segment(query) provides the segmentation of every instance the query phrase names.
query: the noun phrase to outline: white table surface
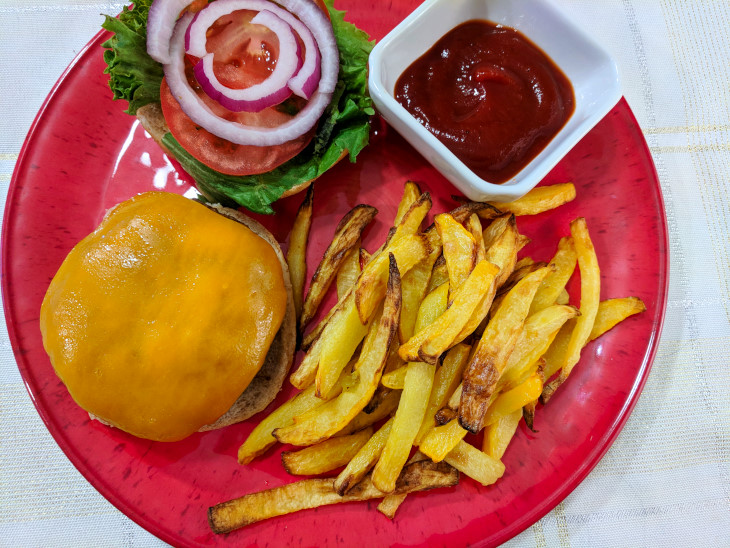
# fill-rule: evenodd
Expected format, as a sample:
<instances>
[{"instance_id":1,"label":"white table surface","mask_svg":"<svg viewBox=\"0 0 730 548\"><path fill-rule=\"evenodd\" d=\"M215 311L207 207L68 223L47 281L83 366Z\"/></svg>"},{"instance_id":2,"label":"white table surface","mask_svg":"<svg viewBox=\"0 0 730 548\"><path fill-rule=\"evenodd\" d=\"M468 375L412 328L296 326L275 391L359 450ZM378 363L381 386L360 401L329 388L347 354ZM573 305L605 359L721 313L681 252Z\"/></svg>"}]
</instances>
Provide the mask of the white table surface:
<instances>
[{"instance_id":1,"label":"white table surface","mask_svg":"<svg viewBox=\"0 0 730 548\"><path fill-rule=\"evenodd\" d=\"M507 546L589 546L624 547L730 546L730 248L729 244L730 116L730 2L720 0L554 0L610 51L619 64L625 95L640 124L654 158L665 199L670 238L671 268L669 297L664 330L652 372L636 408L613 447L579 487L542 520L509 542ZM3 321L0 327L0 546L154 546L165 545L120 513L88 484L58 448L41 421L22 383ZM118 13L123 3L89 0L0 0L0 194L4 203L21 146L35 114L62 71L98 30L104 13Z\"/></svg>"}]
</instances>

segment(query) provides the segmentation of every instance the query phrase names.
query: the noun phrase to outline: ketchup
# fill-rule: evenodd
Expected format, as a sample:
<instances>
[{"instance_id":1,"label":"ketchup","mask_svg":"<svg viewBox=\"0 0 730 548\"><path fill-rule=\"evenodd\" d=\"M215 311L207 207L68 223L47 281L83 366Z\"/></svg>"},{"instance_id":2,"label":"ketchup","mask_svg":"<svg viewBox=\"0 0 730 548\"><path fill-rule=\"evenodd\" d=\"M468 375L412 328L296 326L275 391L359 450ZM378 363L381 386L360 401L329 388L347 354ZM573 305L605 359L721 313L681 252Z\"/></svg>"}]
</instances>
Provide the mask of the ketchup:
<instances>
[{"instance_id":1,"label":"ketchup","mask_svg":"<svg viewBox=\"0 0 730 548\"><path fill-rule=\"evenodd\" d=\"M491 183L503 183L515 175L546 146L564 125L574 110L574 94L570 82L552 60L517 30L482 20L472 20L455 27L403 72L395 85L395 98L402 105L478 176Z\"/></svg>"}]
</instances>

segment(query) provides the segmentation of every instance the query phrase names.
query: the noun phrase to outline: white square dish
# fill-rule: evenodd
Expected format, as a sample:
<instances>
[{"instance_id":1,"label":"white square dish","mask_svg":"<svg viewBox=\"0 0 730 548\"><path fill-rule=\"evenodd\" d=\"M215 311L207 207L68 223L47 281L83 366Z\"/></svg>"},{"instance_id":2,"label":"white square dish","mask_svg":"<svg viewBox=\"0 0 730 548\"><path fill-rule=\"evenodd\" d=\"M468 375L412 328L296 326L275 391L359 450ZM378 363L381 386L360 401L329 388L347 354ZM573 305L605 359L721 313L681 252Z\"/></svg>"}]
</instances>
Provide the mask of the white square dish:
<instances>
[{"instance_id":1,"label":"white square dish","mask_svg":"<svg viewBox=\"0 0 730 548\"><path fill-rule=\"evenodd\" d=\"M375 46L369 59L369 91L380 114L440 172L468 198L480 201L513 201L535 187L578 141L608 113L621 97L620 79L615 61L596 42L555 7L544 0L427 0ZM395 99L394 90L399 75L449 31L460 24L475 18L517 29L553 60L571 82L575 97L575 110L562 128L539 154L512 178L501 184L492 184L479 177L462 162Z\"/></svg>"}]
</instances>

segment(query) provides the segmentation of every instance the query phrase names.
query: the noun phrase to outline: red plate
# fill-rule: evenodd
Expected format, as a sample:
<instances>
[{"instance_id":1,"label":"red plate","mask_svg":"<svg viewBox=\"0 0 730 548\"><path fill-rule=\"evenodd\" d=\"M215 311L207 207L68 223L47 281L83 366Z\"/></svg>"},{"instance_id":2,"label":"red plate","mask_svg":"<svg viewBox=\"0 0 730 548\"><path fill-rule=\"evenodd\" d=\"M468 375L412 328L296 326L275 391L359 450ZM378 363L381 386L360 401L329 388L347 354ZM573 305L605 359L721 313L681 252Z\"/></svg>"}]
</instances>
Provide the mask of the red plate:
<instances>
[{"instance_id":1,"label":"red plate","mask_svg":"<svg viewBox=\"0 0 730 548\"><path fill-rule=\"evenodd\" d=\"M6 319L17 362L35 406L58 444L90 483L125 514L157 536L175 546L245 545L496 545L519 533L554 507L588 474L615 439L634 405L647 378L660 334L666 299L668 265L666 223L658 180L642 134L624 100L547 176L545 183L574 181L578 199L552 213L517 220L521 231L534 240L524 252L539 260L549 259L572 218L586 216L602 268L602 298L636 295L644 300L648 311L625 322L586 348L580 365L546 408L538 410L535 435L522 426L504 457L507 473L495 486L484 488L465 477L456 488L409 496L393 523L375 511L375 504L351 503L321 508L263 522L226 536L214 536L205 519L208 506L240 495L292 481L279 464L280 448L245 468L236 464L236 450L257 420L169 444L146 442L89 420L56 377L42 347L38 321L39 307L49 282L68 251L97 225L106 208L141 191L155 188L182 193L190 187L185 175L176 176L172 165L119 104L112 101L103 71L99 34L63 75L39 114L20 155L7 200L3 232L3 290ZM373 141L354 165L342 162L318 182L309 264L316 264L342 214L357 203L374 204L381 212L363 241L371 251L378 246L392 220L405 180L413 179L434 195L434 212L453 208L453 188L392 130L375 119ZM415 0L397 2L388 10L374 9L375 2L350 2L349 19L379 39L417 5ZM263 220L281 242L285 241L300 197L296 196L277 205L277 215Z\"/></svg>"}]
</instances>

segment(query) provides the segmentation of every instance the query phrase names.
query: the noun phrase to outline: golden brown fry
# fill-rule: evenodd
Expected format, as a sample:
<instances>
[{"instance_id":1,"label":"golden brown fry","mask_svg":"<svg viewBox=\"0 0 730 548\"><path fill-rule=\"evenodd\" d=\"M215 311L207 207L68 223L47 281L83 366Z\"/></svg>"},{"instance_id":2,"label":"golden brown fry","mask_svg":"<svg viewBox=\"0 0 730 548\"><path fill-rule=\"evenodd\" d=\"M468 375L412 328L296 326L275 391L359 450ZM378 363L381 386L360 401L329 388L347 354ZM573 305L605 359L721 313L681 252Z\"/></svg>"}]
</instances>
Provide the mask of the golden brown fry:
<instances>
[{"instance_id":1,"label":"golden brown fry","mask_svg":"<svg viewBox=\"0 0 730 548\"><path fill-rule=\"evenodd\" d=\"M522 413L519 409L506 415L489 425L485 427L482 449L482 451L493 458L500 460L503 456L518 427L520 419L522 418Z\"/></svg>"},{"instance_id":2,"label":"golden brown fry","mask_svg":"<svg viewBox=\"0 0 730 548\"><path fill-rule=\"evenodd\" d=\"M466 201L454 209L448 212L457 222L464 223L472 214L476 213L481 219L490 220L495 218L502 214L502 212L486 202L478 202Z\"/></svg>"},{"instance_id":3,"label":"golden brown fry","mask_svg":"<svg viewBox=\"0 0 730 548\"><path fill-rule=\"evenodd\" d=\"M490 485L494 483L504 475L505 467L501 461L488 455L469 444L461 440L444 459L444 461L484 486Z\"/></svg>"},{"instance_id":4,"label":"golden brown fry","mask_svg":"<svg viewBox=\"0 0 730 548\"><path fill-rule=\"evenodd\" d=\"M381 379L381 384L387 388L396 389L402 390L404 386L407 369L407 365L404 366L383 375Z\"/></svg>"},{"instance_id":5,"label":"golden brown fry","mask_svg":"<svg viewBox=\"0 0 730 548\"><path fill-rule=\"evenodd\" d=\"M508 359L500 380L500 386L509 389L522 383L532 374L531 370L537 362L547 351L562 326L569 320L577 316L578 310L571 306L561 305L554 305L529 316L526 320L513 350Z\"/></svg>"},{"instance_id":6,"label":"golden brown fry","mask_svg":"<svg viewBox=\"0 0 730 548\"><path fill-rule=\"evenodd\" d=\"M377 488L386 493L391 492L395 489L396 480L407 460L416 435L418 426L422 423L434 378L434 366L419 362L409 363L399 405L396 413L391 431L378 461L373 471L372 481Z\"/></svg>"},{"instance_id":7,"label":"golden brown fry","mask_svg":"<svg viewBox=\"0 0 730 548\"><path fill-rule=\"evenodd\" d=\"M510 212L516 215L535 215L558 207L575 199L576 195L575 186L571 183L565 183L561 184L556 184L534 188L524 196L512 202L490 202L491 205L502 211Z\"/></svg>"},{"instance_id":8,"label":"golden brown fry","mask_svg":"<svg viewBox=\"0 0 730 548\"><path fill-rule=\"evenodd\" d=\"M356 281L361 271L360 264L360 250L359 245L349 250L345 256L336 276L336 283L338 300L343 298Z\"/></svg>"},{"instance_id":9,"label":"golden brown fry","mask_svg":"<svg viewBox=\"0 0 730 548\"><path fill-rule=\"evenodd\" d=\"M313 276L303 305L300 321L300 331L302 332L315 315L319 306L336 275L339 268L349 250L355 248L359 249L359 243L362 232L373 219L377 213L377 209L371 206L361 204L356 206L345 215L336 228L333 239L328 247Z\"/></svg>"},{"instance_id":10,"label":"golden brown fry","mask_svg":"<svg viewBox=\"0 0 730 548\"><path fill-rule=\"evenodd\" d=\"M221 534L267 519L306 509L343 502L369 500L383 497L385 494L375 488L367 476L345 496L341 496L333 490L332 478L322 478L308 479L247 495L209 508L208 513L209 525L214 533ZM396 484L395 493L405 493L457 485L459 478L458 471L446 463L438 464L425 460L406 466Z\"/></svg>"},{"instance_id":11,"label":"golden brown fry","mask_svg":"<svg viewBox=\"0 0 730 548\"><path fill-rule=\"evenodd\" d=\"M483 238L483 230L478 215L472 214L467 220L464 225L467 230L471 233L475 240L477 247L477 262L486 259L486 249Z\"/></svg>"},{"instance_id":12,"label":"golden brown fry","mask_svg":"<svg viewBox=\"0 0 730 548\"><path fill-rule=\"evenodd\" d=\"M389 254L389 273L385 302L378 321L373 321L355 367L357 380L353 385L344 386L341 394L316 409L296 418L294 425L274 430L273 435L281 442L296 445L310 445L328 438L341 430L364 408L377 388L393 337L397 328L401 303L400 278L394 256Z\"/></svg>"},{"instance_id":13,"label":"golden brown fry","mask_svg":"<svg viewBox=\"0 0 730 548\"><path fill-rule=\"evenodd\" d=\"M423 330L416 333L412 339L400 347L399 353L402 359L409 361L421 360L434 365L441 354L454 344L460 342L457 338L469 321L477 307L490 289L499 271L498 267L486 261L481 261L469 275L467 279L454 294L453 305L430 325Z\"/></svg>"},{"instance_id":14,"label":"golden brown fry","mask_svg":"<svg viewBox=\"0 0 730 548\"><path fill-rule=\"evenodd\" d=\"M622 320L644 310L643 301L634 297L628 297L621 299L610 299L600 302L594 325L588 340L594 340L613 327ZM546 379L550 379L560 368L565 361L571 336L575 325L575 320L569 320L560 330L544 356L545 360L544 375ZM543 402L548 401L544 397L547 384L543 392Z\"/></svg>"},{"instance_id":15,"label":"golden brown fry","mask_svg":"<svg viewBox=\"0 0 730 548\"><path fill-rule=\"evenodd\" d=\"M413 335L418 311L421 302L426 295L426 291L431 277L433 266L438 257L436 253L432 253L428 258L416 265L402 277L402 283L403 303L399 328L399 340L402 344L407 341Z\"/></svg>"},{"instance_id":16,"label":"golden brown fry","mask_svg":"<svg viewBox=\"0 0 730 548\"><path fill-rule=\"evenodd\" d=\"M419 446L420 450L435 462L440 462L461 442L468 432L455 420L453 420L444 425L437 426L429 431L424 438Z\"/></svg>"},{"instance_id":17,"label":"golden brown fry","mask_svg":"<svg viewBox=\"0 0 730 548\"><path fill-rule=\"evenodd\" d=\"M487 247L487 253L486 257L488 261L500 267L500 272L495 282L496 291L505 283L512 273L517 262L518 242L519 233L518 233L515 219L512 214L497 218L484 232L484 240ZM494 235L486 235L487 231L491 231L494 230ZM489 237L489 243L486 241Z\"/></svg>"},{"instance_id":18,"label":"golden brown fry","mask_svg":"<svg viewBox=\"0 0 730 548\"><path fill-rule=\"evenodd\" d=\"M566 354L560 368L560 375L546 386L547 391L543 393L543 400L547 401L558 387L567 379L573 368L579 360L582 349L588 341L591 333L600 302L600 271L594 247L589 234L585 218L578 218L571 222L571 233L577 254L581 281L581 290L580 315L576 320L575 327L572 331Z\"/></svg>"},{"instance_id":19,"label":"golden brown fry","mask_svg":"<svg viewBox=\"0 0 730 548\"><path fill-rule=\"evenodd\" d=\"M562 292L573 273L577 262L577 256L572 237L565 237L560 239L558 246L558 250L550 262L555 268L545 279L536 294L530 309L530 315L554 304Z\"/></svg>"},{"instance_id":20,"label":"golden brown fry","mask_svg":"<svg viewBox=\"0 0 730 548\"><path fill-rule=\"evenodd\" d=\"M394 225L395 231L390 235L386 241L386 247L401 237L414 234L419 232L422 223L432 206L432 201L429 193L427 192L420 195L405 212L397 224Z\"/></svg>"},{"instance_id":21,"label":"golden brown fry","mask_svg":"<svg viewBox=\"0 0 730 548\"><path fill-rule=\"evenodd\" d=\"M487 224L483 231L483 239L486 249L489 249L500 235L504 232L508 225L516 225L516 221L514 219L514 215L510 213L504 213L493 219L491 223Z\"/></svg>"},{"instance_id":22,"label":"golden brown fry","mask_svg":"<svg viewBox=\"0 0 730 548\"><path fill-rule=\"evenodd\" d=\"M646 307L641 299L634 297L626 297L603 300L599 305L598 311L589 337L589 341L594 340L628 317L645 311Z\"/></svg>"},{"instance_id":23,"label":"golden brown fry","mask_svg":"<svg viewBox=\"0 0 730 548\"><path fill-rule=\"evenodd\" d=\"M287 261L289 269L297 321L301 316L305 281L307 272L306 261L306 253L308 238L312 222L313 200L313 191L314 185L310 185L296 215L290 236L289 247L287 251Z\"/></svg>"},{"instance_id":24,"label":"golden brown fry","mask_svg":"<svg viewBox=\"0 0 730 548\"><path fill-rule=\"evenodd\" d=\"M434 416L445 403L447 399L457 387L460 381L471 351L471 346L461 343L448 350L442 364L436 371L429 401L423 421L414 443L418 446L429 430L436 426Z\"/></svg>"},{"instance_id":25,"label":"golden brown fry","mask_svg":"<svg viewBox=\"0 0 730 548\"><path fill-rule=\"evenodd\" d=\"M295 451L282 452L281 458L284 469L291 475L316 475L323 474L345 465L352 459L371 437L373 432L371 427L354 434L332 438L306 448Z\"/></svg>"},{"instance_id":26,"label":"golden brown fry","mask_svg":"<svg viewBox=\"0 0 730 548\"><path fill-rule=\"evenodd\" d=\"M449 281L448 271L446 266L446 262L444 256L440 255L434 264L426 293L428 294L434 291L438 287Z\"/></svg>"},{"instance_id":27,"label":"golden brown fry","mask_svg":"<svg viewBox=\"0 0 730 548\"><path fill-rule=\"evenodd\" d=\"M488 425L515 411L521 410L523 406L532 401L536 400L541 394L543 386L541 375L535 374L523 383L514 388L500 394L489 407L483 419L483 424Z\"/></svg>"},{"instance_id":28,"label":"golden brown fry","mask_svg":"<svg viewBox=\"0 0 730 548\"><path fill-rule=\"evenodd\" d=\"M394 226L398 226L401 222L406 213L422 194L420 187L415 182L407 181L404 186L404 191L400 202L397 211L393 224Z\"/></svg>"},{"instance_id":29,"label":"golden brown fry","mask_svg":"<svg viewBox=\"0 0 730 548\"><path fill-rule=\"evenodd\" d=\"M368 331L368 324L362 324L358 313L356 309L354 296L351 292L347 303L336 316L331 319L323 332L322 342L319 346L319 363L316 374L315 384L318 397L329 399L329 395L341 372L352 357Z\"/></svg>"},{"instance_id":30,"label":"golden brown fry","mask_svg":"<svg viewBox=\"0 0 730 548\"><path fill-rule=\"evenodd\" d=\"M566 289L564 287L563 289L560 293L556 299L556 304L565 305L569 304L569 300L570 298L568 293Z\"/></svg>"},{"instance_id":31,"label":"golden brown fry","mask_svg":"<svg viewBox=\"0 0 730 548\"><path fill-rule=\"evenodd\" d=\"M408 347L402 351L404 345L400 346L398 350L399 356L403 362L418 360L417 352L420 345L425 339L428 334L426 328L430 325L447 310L449 289L449 284L448 282L438 287L424 298L419 308L414 330L416 334L407 341L416 353L414 358L410 360L407 356Z\"/></svg>"},{"instance_id":32,"label":"golden brown fry","mask_svg":"<svg viewBox=\"0 0 730 548\"><path fill-rule=\"evenodd\" d=\"M442 242L443 253L447 266L452 291L456 291L462 285L476 265L477 261L477 245L474 236L448 214L439 214L433 220Z\"/></svg>"},{"instance_id":33,"label":"golden brown fry","mask_svg":"<svg viewBox=\"0 0 730 548\"><path fill-rule=\"evenodd\" d=\"M350 434L377 423L381 420L388 417L394 413L398 406L401 394L401 390L390 390L387 394L376 407L368 413L364 410L357 414L337 435L343 435Z\"/></svg>"},{"instance_id":34,"label":"golden brown fry","mask_svg":"<svg viewBox=\"0 0 730 548\"><path fill-rule=\"evenodd\" d=\"M508 293L498 310L489 322L464 374L463 388L459 408L459 423L466 429L475 434L482 428L488 402L504 369L521 331L531 302L536 290L550 269L546 267L534 272L525 277Z\"/></svg>"},{"instance_id":35,"label":"golden brown fry","mask_svg":"<svg viewBox=\"0 0 730 548\"><path fill-rule=\"evenodd\" d=\"M428 238L422 234L408 234L394 240L385 248L384 252L374 256L364 268L356 284L355 297L356 306L361 320L369 318L375 310L385 294L385 289L388 277L388 254L392 252L398 265L400 272L404 275L414 266L426 258L433 250Z\"/></svg>"},{"instance_id":36,"label":"golden brown fry","mask_svg":"<svg viewBox=\"0 0 730 548\"><path fill-rule=\"evenodd\" d=\"M376 463L380 456L390 433L394 419L391 418L373 435L360 448L345 464L347 464L345 468L335 479L333 485L334 489L338 494L343 495L363 479Z\"/></svg>"},{"instance_id":37,"label":"golden brown fry","mask_svg":"<svg viewBox=\"0 0 730 548\"><path fill-rule=\"evenodd\" d=\"M254 458L263 454L278 441L271 435L274 429L292 424L294 417L302 414L324 403L322 399L316 397L313 384L305 390L283 404L260 422L240 447L238 453L238 463L245 464L251 462Z\"/></svg>"},{"instance_id":38,"label":"golden brown fry","mask_svg":"<svg viewBox=\"0 0 730 548\"><path fill-rule=\"evenodd\" d=\"M394 517L397 510L408 495L405 493L401 494L390 494L383 498L376 509L387 517L392 520ZM412 457L408 461L406 466L418 462L429 459L424 454L417 450Z\"/></svg>"}]
</instances>

